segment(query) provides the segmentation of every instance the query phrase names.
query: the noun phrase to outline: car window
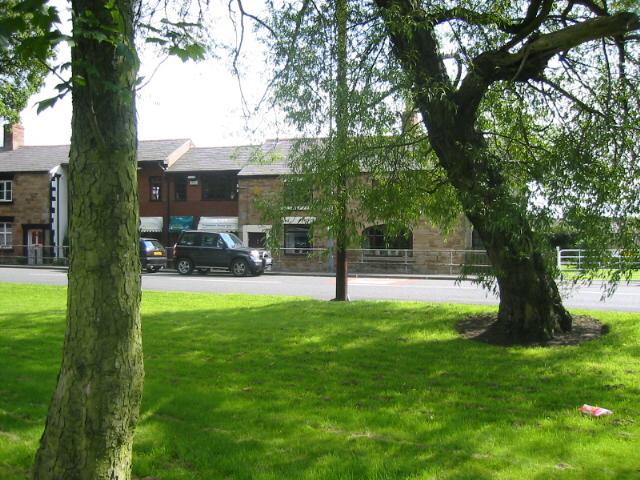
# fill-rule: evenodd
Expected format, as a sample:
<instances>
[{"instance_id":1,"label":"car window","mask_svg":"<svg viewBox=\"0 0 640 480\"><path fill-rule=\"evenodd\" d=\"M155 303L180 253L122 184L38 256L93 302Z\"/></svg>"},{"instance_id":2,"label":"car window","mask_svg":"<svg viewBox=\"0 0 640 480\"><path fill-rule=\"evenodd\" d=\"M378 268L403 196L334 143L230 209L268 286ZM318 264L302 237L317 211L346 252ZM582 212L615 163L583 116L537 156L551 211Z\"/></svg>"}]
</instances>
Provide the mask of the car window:
<instances>
[{"instance_id":1,"label":"car window","mask_svg":"<svg viewBox=\"0 0 640 480\"><path fill-rule=\"evenodd\" d=\"M143 242L144 248L147 252L148 251L156 249L160 249L163 248L159 243L159 242L151 240L144 240Z\"/></svg>"},{"instance_id":2,"label":"car window","mask_svg":"<svg viewBox=\"0 0 640 480\"><path fill-rule=\"evenodd\" d=\"M214 233L205 233L207 234L203 234L203 237L202 246L207 247L212 247L221 248L219 235Z\"/></svg>"},{"instance_id":3,"label":"car window","mask_svg":"<svg viewBox=\"0 0 640 480\"><path fill-rule=\"evenodd\" d=\"M199 238L197 233L195 232L184 232L180 240L179 244L185 246L195 246L199 245Z\"/></svg>"},{"instance_id":4,"label":"car window","mask_svg":"<svg viewBox=\"0 0 640 480\"><path fill-rule=\"evenodd\" d=\"M221 233L220 235L224 240L226 244L229 248L241 248L244 246L241 240L235 235L231 233Z\"/></svg>"}]
</instances>

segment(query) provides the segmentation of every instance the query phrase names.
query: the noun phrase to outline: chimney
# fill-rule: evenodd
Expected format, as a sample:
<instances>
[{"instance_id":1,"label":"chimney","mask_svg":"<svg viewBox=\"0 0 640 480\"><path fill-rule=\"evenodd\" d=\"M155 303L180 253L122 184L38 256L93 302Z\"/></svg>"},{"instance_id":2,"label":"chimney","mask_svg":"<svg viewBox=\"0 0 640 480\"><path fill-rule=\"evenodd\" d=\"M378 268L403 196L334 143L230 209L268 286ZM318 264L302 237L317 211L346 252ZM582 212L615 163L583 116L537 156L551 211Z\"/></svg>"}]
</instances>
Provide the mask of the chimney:
<instances>
[{"instance_id":1,"label":"chimney","mask_svg":"<svg viewBox=\"0 0 640 480\"><path fill-rule=\"evenodd\" d=\"M4 127L4 139L3 150L7 151L14 150L18 149L24 145L24 127L19 124L6 124Z\"/></svg>"}]
</instances>

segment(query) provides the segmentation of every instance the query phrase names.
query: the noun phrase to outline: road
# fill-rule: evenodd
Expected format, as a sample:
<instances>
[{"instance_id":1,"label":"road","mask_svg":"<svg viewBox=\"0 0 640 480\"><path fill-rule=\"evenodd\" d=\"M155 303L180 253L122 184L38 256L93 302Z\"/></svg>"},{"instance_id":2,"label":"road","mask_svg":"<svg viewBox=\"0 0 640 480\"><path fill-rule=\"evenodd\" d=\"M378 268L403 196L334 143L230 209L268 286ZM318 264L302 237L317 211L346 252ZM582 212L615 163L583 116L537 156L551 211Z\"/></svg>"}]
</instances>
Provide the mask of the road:
<instances>
[{"instance_id":1,"label":"road","mask_svg":"<svg viewBox=\"0 0 640 480\"><path fill-rule=\"evenodd\" d=\"M154 274L143 274L143 290L206 292L304 296L327 300L334 296L335 282L333 277L310 276L264 275L260 277L238 278L223 273L217 274L182 276L168 271ZM369 299L438 302L472 304L497 305L498 298L470 282L457 283L450 279L393 278L383 277L357 277L350 279L349 293L352 300ZM613 296L602 301L602 286L598 284L576 288L560 286L566 307L594 310L640 312L640 282L628 284L620 285ZM60 285L67 285L67 275L65 270L2 267L0 271L0 282L9 282Z\"/></svg>"}]
</instances>

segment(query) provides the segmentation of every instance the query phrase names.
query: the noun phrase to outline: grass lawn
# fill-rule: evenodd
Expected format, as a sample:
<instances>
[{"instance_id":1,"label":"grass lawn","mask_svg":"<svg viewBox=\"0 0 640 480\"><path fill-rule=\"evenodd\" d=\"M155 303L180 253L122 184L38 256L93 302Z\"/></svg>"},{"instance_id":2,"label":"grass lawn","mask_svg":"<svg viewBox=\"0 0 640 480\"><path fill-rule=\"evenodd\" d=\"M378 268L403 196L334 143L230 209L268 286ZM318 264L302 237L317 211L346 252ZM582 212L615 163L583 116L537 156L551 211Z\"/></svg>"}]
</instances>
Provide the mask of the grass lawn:
<instances>
[{"instance_id":1,"label":"grass lawn","mask_svg":"<svg viewBox=\"0 0 640 480\"><path fill-rule=\"evenodd\" d=\"M501 348L460 340L452 328L459 316L488 309L480 307L388 302L357 302L346 304L281 297L144 292L143 319L146 378L144 399L135 441L133 469L135 478L182 479L551 479L640 479L640 314L591 313L612 326L610 335L579 347L541 348ZM56 379L64 331L65 288L0 284L0 479L27 479ZM585 402L614 409L614 416L597 419L581 416L576 409Z\"/></svg>"},{"instance_id":2,"label":"grass lawn","mask_svg":"<svg viewBox=\"0 0 640 480\"><path fill-rule=\"evenodd\" d=\"M581 271L575 268L563 267L561 270L561 278L568 280L581 279ZM593 273L590 277L591 280L598 281L606 281L611 277L612 270L602 269ZM640 281L640 270L633 270L628 277L624 276L620 279L620 284L625 284L629 281Z\"/></svg>"}]
</instances>

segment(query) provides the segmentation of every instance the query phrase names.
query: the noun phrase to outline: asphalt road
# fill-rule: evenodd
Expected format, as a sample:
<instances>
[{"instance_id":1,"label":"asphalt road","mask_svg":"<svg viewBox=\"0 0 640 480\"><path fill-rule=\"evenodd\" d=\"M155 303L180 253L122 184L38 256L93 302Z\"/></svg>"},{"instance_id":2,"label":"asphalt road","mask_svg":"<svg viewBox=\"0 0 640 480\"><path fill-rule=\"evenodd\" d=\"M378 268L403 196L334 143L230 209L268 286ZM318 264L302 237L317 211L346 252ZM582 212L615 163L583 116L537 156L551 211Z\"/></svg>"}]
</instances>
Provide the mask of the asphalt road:
<instances>
[{"instance_id":1,"label":"asphalt road","mask_svg":"<svg viewBox=\"0 0 640 480\"><path fill-rule=\"evenodd\" d=\"M264 275L260 277L238 278L222 273L217 274L183 276L170 272L162 272L154 274L143 274L143 290L258 294L302 296L328 300L334 297L335 281L333 277L310 276ZM372 299L497 305L498 298L470 282L457 283L452 279L434 279L387 277L356 277L350 279L349 292L351 300ZM613 296L602 301L602 285L596 284L577 288L563 285L561 289L566 306L572 308L618 311L640 312L640 281L628 284L620 285ZM67 285L66 270L2 267L0 271L0 282L9 282L57 285Z\"/></svg>"}]
</instances>

